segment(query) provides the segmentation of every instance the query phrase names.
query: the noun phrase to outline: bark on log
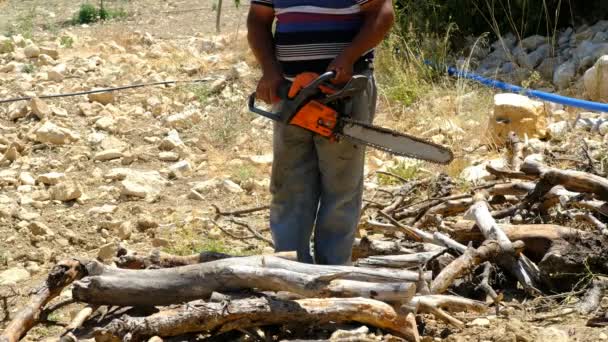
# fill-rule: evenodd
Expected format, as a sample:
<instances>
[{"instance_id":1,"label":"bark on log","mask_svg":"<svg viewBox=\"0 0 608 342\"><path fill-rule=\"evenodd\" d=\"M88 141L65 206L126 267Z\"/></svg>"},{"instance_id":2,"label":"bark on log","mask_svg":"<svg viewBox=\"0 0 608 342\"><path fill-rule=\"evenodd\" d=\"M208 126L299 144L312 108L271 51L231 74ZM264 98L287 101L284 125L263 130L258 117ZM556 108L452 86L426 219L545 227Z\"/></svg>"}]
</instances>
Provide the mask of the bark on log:
<instances>
[{"instance_id":1,"label":"bark on log","mask_svg":"<svg viewBox=\"0 0 608 342\"><path fill-rule=\"evenodd\" d=\"M212 262L166 269L144 270L132 270L101 268L100 272L74 283L73 297L80 301L92 304L127 306L150 306L175 304L208 297L215 291L235 291L247 289L278 291L284 290L308 296L338 296L343 295L399 297L407 296L415 287L414 282L418 281L419 275L414 271L379 269L368 269L346 266L327 266L303 264L274 257L250 257L225 259ZM372 282L380 278L385 284ZM423 276L430 277L430 272ZM367 287L367 292L361 292ZM335 288L340 288L339 294Z\"/></svg>"},{"instance_id":2,"label":"bark on log","mask_svg":"<svg viewBox=\"0 0 608 342\"><path fill-rule=\"evenodd\" d=\"M488 188L488 193L493 196L498 195L511 195L524 196L535 188L535 184L531 182L516 182L514 183L498 184L489 189Z\"/></svg>"},{"instance_id":3,"label":"bark on log","mask_svg":"<svg viewBox=\"0 0 608 342\"><path fill-rule=\"evenodd\" d=\"M427 222L427 218L433 216L440 215L444 217L449 216L454 216L466 212L473 203L474 203L472 198L465 198L463 199L446 201L435 206L429 209L425 212L423 216L414 226L414 228L421 228L425 226Z\"/></svg>"},{"instance_id":4,"label":"bark on log","mask_svg":"<svg viewBox=\"0 0 608 342\"><path fill-rule=\"evenodd\" d=\"M77 260L64 260L52 268L46 280L35 292L27 305L19 311L0 336L0 342L16 342L26 334L38 321L42 310L46 304L59 295L64 288L76 280L81 278L86 275L86 270L82 263Z\"/></svg>"},{"instance_id":5,"label":"bark on log","mask_svg":"<svg viewBox=\"0 0 608 342\"><path fill-rule=\"evenodd\" d=\"M540 180L535 189L527 198L527 202L534 202L551 190L554 186L561 185L568 190L575 192L588 193L593 193L600 199L604 201L608 201L608 179L601 177L590 173L570 170L564 170L548 167L536 161L526 160L522 166L522 171L529 175L539 176Z\"/></svg>"},{"instance_id":6,"label":"bark on log","mask_svg":"<svg viewBox=\"0 0 608 342\"><path fill-rule=\"evenodd\" d=\"M476 202L468 212L469 216L474 217L478 227L486 239L496 240L500 246L503 253L497 257L499 264L507 269L512 275L516 277L523 287L530 291L538 292L538 285L540 281L540 272L537 266L524 255L516 252L512 243L506 234L497 224L491 215L483 192L479 192L475 197Z\"/></svg>"},{"instance_id":7,"label":"bark on log","mask_svg":"<svg viewBox=\"0 0 608 342\"><path fill-rule=\"evenodd\" d=\"M526 245L526 253L535 260L540 260L545 254L556 240L567 239L585 235L583 231L558 225L546 224L512 225L510 224L497 224L505 233L510 240L522 240ZM455 240L465 244L471 241L475 243L481 243L485 238L474 221L466 220L461 220L449 225L449 233Z\"/></svg>"},{"instance_id":8,"label":"bark on log","mask_svg":"<svg viewBox=\"0 0 608 342\"><path fill-rule=\"evenodd\" d=\"M469 248L460 256L441 271L433 281L431 288L431 293L436 294L442 294L453 284L455 280L464 276L470 273L479 265L487 261L491 261L497 258L502 252L501 247L497 241L491 240L487 240L478 248ZM524 243L520 241L513 242L513 249L520 250L524 248Z\"/></svg>"},{"instance_id":9,"label":"bark on log","mask_svg":"<svg viewBox=\"0 0 608 342\"><path fill-rule=\"evenodd\" d=\"M495 176L499 178L514 179L529 180L533 180L537 178L537 176L527 174L521 171L514 171L495 167L489 164L486 167L486 171Z\"/></svg>"},{"instance_id":10,"label":"bark on log","mask_svg":"<svg viewBox=\"0 0 608 342\"><path fill-rule=\"evenodd\" d=\"M96 332L96 339L100 342L118 342L127 338L131 341L141 341L150 336L170 337L195 332L204 332L223 333L239 328L243 329L267 325L290 323L312 324L357 322L374 326L411 341L419 341L417 329L406 316L397 314L391 306L376 300L361 298L344 298L308 299L289 301L275 300L267 298L255 298L232 301L227 303L210 303L198 302L190 303L178 309L166 310L150 316L141 318L129 317L114 320L105 327Z\"/></svg>"}]
</instances>

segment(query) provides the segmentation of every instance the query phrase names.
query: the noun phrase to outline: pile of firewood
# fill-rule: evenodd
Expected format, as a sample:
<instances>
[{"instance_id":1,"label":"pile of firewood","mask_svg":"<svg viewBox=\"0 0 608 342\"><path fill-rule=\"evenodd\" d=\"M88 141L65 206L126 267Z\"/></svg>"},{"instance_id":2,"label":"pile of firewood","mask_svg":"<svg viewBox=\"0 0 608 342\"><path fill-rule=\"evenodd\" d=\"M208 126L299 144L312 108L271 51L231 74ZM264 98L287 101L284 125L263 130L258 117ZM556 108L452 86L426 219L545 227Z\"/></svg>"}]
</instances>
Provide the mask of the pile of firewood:
<instances>
[{"instance_id":1,"label":"pile of firewood","mask_svg":"<svg viewBox=\"0 0 608 342\"><path fill-rule=\"evenodd\" d=\"M174 256L156 251L144 256L121 249L112 267L96 261L67 260L54 267L46 281L0 336L0 342L17 342L37 323L45 306L67 286L72 286L72 300L88 304L64 330L59 340L68 341L94 337L98 341L146 341L190 334L213 336L234 332L260 340L265 328L289 325L310 326L357 322L409 341L418 341L420 337L416 319L428 314L457 327L465 326L461 312L483 313L492 306L499 313L506 285L520 290L522 296L535 297L572 289L576 285L589 287L579 306L579 312L590 313L598 306L606 280L600 277L587 277L588 283L580 285L581 273L608 273L608 254L602 251L607 242L608 180L588 172L558 169L544 165L533 158L523 158L523 144L512 139L511 169L487 169L500 180L478 186L465 193L455 194L445 179L406 181L392 191L386 191L366 203L365 212L370 214L354 247L352 266L333 266L305 264L294 261L293 253L239 257L209 252L188 256ZM439 185L440 196L421 200L413 191L432 182ZM463 284L472 286L475 291L463 291ZM503 280L499 283L493 275L500 272Z\"/></svg>"}]
</instances>

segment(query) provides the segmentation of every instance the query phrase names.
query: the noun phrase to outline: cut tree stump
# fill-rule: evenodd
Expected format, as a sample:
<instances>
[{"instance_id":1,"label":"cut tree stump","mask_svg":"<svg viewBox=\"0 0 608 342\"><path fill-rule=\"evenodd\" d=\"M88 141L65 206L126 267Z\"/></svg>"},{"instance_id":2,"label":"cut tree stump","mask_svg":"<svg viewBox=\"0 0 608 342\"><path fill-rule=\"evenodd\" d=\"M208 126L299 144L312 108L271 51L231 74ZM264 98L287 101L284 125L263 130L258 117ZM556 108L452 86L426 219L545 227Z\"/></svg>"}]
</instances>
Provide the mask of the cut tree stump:
<instances>
[{"instance_id":1,"label":"cut tree stump","mask_svg":"<svg viewBox=\"0 0 608 342\"><path fill-rule=\"evenodd\" d=\"M330 323L334 324L356 322L373 326L387 331L410 341L420 341L416 326L408 316L397 314L391 306L380 301L363 298L340 298L306 299L288 301L265 298L253 298L236 300L225 303L192 302L177 309L163 311L147 317L125 317L114 320L96 332L96 342L141 341L152 336L168 337L197 332L211 332L215 334L227 332L236 329L244 329L268 325L295 323L311 325Z\"/></svg>"},{"instance_id":2,"label":"cut tree stump","mask_svg":"<svg viewBox=\"0 0 608 342\"><path fill-rule=\"evenodd\" d=\"M91 304L126 306L148 306L176 304L198 299L206 298L214 292L234 291L250 289L278 291L288 291L307 296L356 296L381 297L389 301L406 298L415 290L415 284L420 278L418 272L403 270L379 269L368 269L349 266L329 266L305 264L270 256L249 257L224 259L211 262L165 269L141 270L114 269L99 265L96 271L90 271L91 275L74 284L73 297L77 300ZM430 279L430 271L422 276Z\"/></svg>"},{"instance_id":3,"label":"cut tree stump","mask_svg":"<svg viewBox=\"0 0 608 342\"><path fill-rule=\"evenodd\" d=\"M86 270L84 265L78 260L73 259L62 261L52 268L46 280L31 296L29 303L22 309L17 314L7 326L0 336L0 342L18 342L33 326L37 324L42 310L46 304L59 295L64 288L76 280L81 278L86 275Z\"/></svg>"}]
</instances>

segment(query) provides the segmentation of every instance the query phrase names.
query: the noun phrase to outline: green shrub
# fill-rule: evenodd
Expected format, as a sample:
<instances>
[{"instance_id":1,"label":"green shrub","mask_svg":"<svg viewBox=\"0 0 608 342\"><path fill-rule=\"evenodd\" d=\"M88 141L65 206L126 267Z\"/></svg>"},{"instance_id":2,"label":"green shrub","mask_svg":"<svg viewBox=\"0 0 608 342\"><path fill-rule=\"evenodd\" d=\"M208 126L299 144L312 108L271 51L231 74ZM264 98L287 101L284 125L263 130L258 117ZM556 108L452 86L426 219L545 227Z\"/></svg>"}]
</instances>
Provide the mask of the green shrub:
<instances>
[{"instance_id":1,"label":"green shrub","mask_svg":"<svg viewBox=\"0 0 608 342\"><path fill-rule=\"evenodd\" d=\"M73 19L73 24L87 24L96 22L102 20L108 20L127 17L127 12L123 9L109 9L104 6L102 1L99 8L92 4L87 2L81 5L79 11L75 15Z\"/></svg>"}]
</instances>

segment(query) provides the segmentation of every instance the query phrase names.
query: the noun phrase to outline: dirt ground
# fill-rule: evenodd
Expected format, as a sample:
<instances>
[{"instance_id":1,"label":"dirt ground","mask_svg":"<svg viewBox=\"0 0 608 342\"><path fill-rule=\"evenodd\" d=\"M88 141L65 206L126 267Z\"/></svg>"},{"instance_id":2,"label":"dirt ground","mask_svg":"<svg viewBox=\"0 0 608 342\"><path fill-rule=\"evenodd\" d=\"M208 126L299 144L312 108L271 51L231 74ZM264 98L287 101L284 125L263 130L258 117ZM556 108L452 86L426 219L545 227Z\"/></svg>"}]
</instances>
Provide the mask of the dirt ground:
<instances>
[{"instance_id":1,"label":"dirt ground","mask_svg":"<svg viewBox=\"0 0 608 342\"><path fill-rule=\"evenodd\" d=\"M196 87L178 86L136 89L119 93L111 111L118 123L116 129L105 137L104 148L122 147L134 156L134 162L124 165L125 158L109 161L94 161L92 157L100 149L90 144L100 112L91 116L77 115L83 98L48 100L49 104L67 110L68 116L55 119L84 137L78 143L59 147L40 147L33 149L22 164L33 176L51 172L62 172L70 180L81 184L84 195L74 202L36 200L36 187L31 194L0 177L0 204L18 202L20 212L14 217L0 218L0 272L15 267L27 267L30 277L13 288L19 295L9 298L9 317L27 300L29 291L41 281L55 262L67 258L96 258L102 246L113 242L120 243L129 249L146 252L157 246L170 253L187 254L204 249L239 254L268 252L270 246L262 241L232 240L215 227L213 204L225 210L261 206L269 202L268 184L271 164L251 157L267 156L270 152L271 130L268 124L255 119L245 108L245 98L252 91L258 73L244 41L244 22L249 3L243 2L238 8L231 2L225 3L221 24L221 35L216 35L214 6L212 0L194 1L115 0L105 2L109 8L122 8L128 14L126 18L77 27L68 23L81 2L68 1L0 0L0 33L28 33L34 42L58 41L65 36L74 37L73 46L60 48L61 59L70 64L100 56L108 73L102 70L91 75L75 75L60 85L42 82L29 88L19 79L0 79L0 99L25 94L29 91L53 93L107 86L129 84L140 80L197 78L229 74L233 66L244 61L251 67L250 73L228 83L224 91L212 96ZM567 310L574 304L573 298L564 296L551 300L531 299L523 302L511 301L499 316L488 313L488 322L456 329L434 321L432 317L425 317L424 341L608 341L608 328L592 328L584 326L587 319ZM190 101L200 101L204 114L202 120L179 128L179 135L187 148L192 167L189 173L171 178L159 196L149 201L121 197L115 183L104 176L116 168L159 171L164 176L172 162L159 160L158 144L169 131L158 115L141 114L139 107L147 108L151 98L161 99L164 110L174 114L185 109ZM39 341L58 335L62 328L57 322L66 324L80 307L72 304L52 315L47 323L35 327L24 340ZM38 122L34 117L15 121L8 119L9 106L0 104L0 134L21 136ZM246 217L248 223L268 237L267 211ZM220 185L208 186L203 200L192 199L189 195L194 183L212 182L215 178ZM29 233L27 226L31 220L43 223L54 232L53 236L36 236ZM392 157L370 150L368 164L369 171ZM150 46L143 42L147 32L163 50L162 57L150 57ZM216 222L236 234L245 234L244 228L220 219ZM204 52L190 53L191 46L199 47L205 41L221 43ZM132 233L124 240L116 237L125 221L132 225ZM233 193L221 184L229 179L246 191ZM390 123L393 116L381 111L377 121ZM137 56L143 63L129 66L129 55ZM463 315L459 317L474 323L475 317ZM65 291L59 299L69 298L69 291ZM605 297L602 306L608 308Z\"/></svg>"}]
</instances>

